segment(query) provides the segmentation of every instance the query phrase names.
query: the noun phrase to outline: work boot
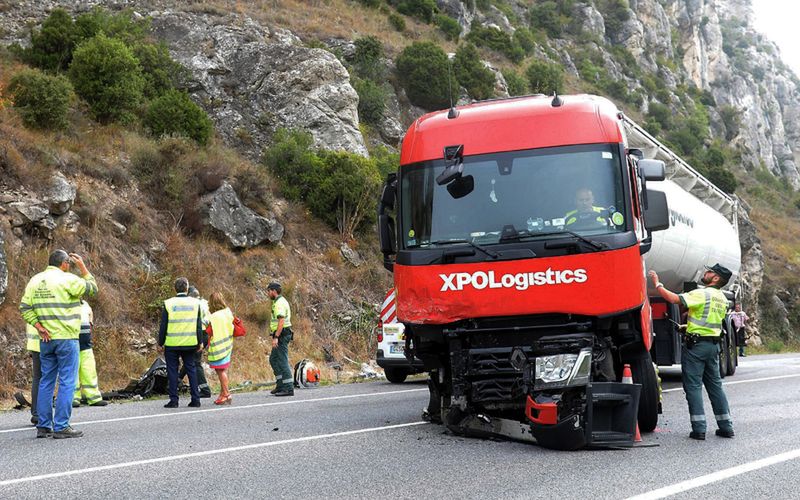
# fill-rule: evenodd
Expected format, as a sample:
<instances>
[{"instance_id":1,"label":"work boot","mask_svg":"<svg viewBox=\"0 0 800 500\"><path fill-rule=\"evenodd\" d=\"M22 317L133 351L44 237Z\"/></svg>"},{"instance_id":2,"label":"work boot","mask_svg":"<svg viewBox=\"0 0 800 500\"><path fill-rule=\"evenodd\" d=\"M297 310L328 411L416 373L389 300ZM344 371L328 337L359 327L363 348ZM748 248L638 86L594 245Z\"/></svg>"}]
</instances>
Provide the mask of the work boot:
<instances>
[{"instance_id":1,"label":"work boot","mask_svg":"<svg viewBox=\"0 0 800 500\"><path fill-rule=\"evenodd\" d=\"M68 427L60 431L53 432L52 437L55 439L78 438L83 436L83 432L79 430L76 430L70 427Z\"/></svg>"},{"instance_id":2,"label":"work boot","mask_svg":"<svg viewBox=\"0 0 800 500\"><path fill-rule=\"evenodd\" d=\"M697 432L693 431L691 432L690 433L690 438L697 440L705 440L705 436L706 436L704 432Z\"/></svg>"},{"instance_id":3,"label":"work boot","mask_svg":"<svg viewBox=\"0 0 800 500\"><path fill-rule=\"evenodd\" d=\"M98 401L93 403L88 406L91 406L96 407L100 407L107 406L108 404L108 402L104 400L100 400Z\"/></svg>"},{"instance_id":4,"label":"work boot","mask_svg":"<svg viewBox=\"0 0 800 500\"><path fill-rule=\"evenodd\" d=\"M201 405L200 401L192 401L186 406L194 408L201 407Z\"/></svg>"},{"instance_id":5,"label":"work boot","mask_svg":"<svg viewBox=\"0 0 800 500\"><path fill-rule=\"evenodd\" d=\"M721 437L728 438L733 438L735 434L733 430L729 430L717 429L715 432L716 435Z\"/></svg>"},{"instance_id":6,"label":"work boot","mask_svg":"<svg viewBox=\"0 0 800 500\"><path fill-rule=\"evenodd\" d=\"M293 396L295 391L291 390L283 389L284 390L280 390L274 394L277 397Z\"/></svg>"},{"instance_id":7,"label":"work boot","mask_svg":"<svg viewBox=\"0 0 800 500\"><path fill-rule=\"evenodd\" d=\"M37 427L37 438L48 438L53 436L53 433L52 429L48 428Z\"/></svg>"},{"instance_id":8,"label":"work boot","mask_svg":"<svg viewBox=\"0 0 800 500\"><path fill-rule=\"evenodd\" d=\"M280 389L276 387L270 391L270 394L274 395L275 394L280 391Z\"/></svg>"},{"instance_id":9,"label":"work boot","mask_svg":"<svg viewBox=\"0 0 800 500\"><path fill-rule=\"evenodd\" d=\"M164 408L178 408L178 401L176 400L170 400L166 405L165 403Z\"/></svg>"},{"instance_id":10,"label":"work boot","mask_svg":"<svg viewBox=\"0 0 800 500\"><path fill-rule=\"evenodd\" d=\"M37 426L38 424L38 416L31 416L30 421L32 425Z\"/></svg>"},{"instance_id":11,"label":"work boot","mask_svg":"<svg viewBox=\"0 0 800 500\"><path fill-rule=\"evenodd\" d=\"M79 408L81 405L80 401L74 400L73 399L72 406L74 408Z\"/></svg>"}]
</instances>

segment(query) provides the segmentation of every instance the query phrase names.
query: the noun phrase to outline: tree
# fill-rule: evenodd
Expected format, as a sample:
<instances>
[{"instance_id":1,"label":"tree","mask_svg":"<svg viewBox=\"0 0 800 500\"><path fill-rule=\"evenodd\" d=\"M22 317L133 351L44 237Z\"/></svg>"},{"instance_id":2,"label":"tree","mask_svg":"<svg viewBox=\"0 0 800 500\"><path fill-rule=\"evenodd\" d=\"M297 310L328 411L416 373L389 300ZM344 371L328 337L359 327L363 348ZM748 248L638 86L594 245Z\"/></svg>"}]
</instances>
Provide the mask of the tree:
<instances>
[{"instance_id":1,"label":"tree","mask_svg":"<svg viewBox=\"0 0 800 500\"><path fill-rule=\"evenodd\" d=\"M493 73L482 62L476 47L470 43L466 43L457 49L453 63L455 75L460 85L464 87L472 98L479 100L486 99L494 95L495 77Z\"/></svg>"},{"instance_id":2,"label":"tree","mask_svg":"<svg viewBox=\"0 0 800 500\"><path fill-rule=\"evenodd\" d=\"M554 92L561 93L563 84L563 71L559 66L543 61L533 61L528 67L526 71L530 87L530 91L534 93L551 94Z\"/></svg>"},{"instance_id":3,"label":"tree","mask_svg":"<svg viewBox=\"0 0 800 500\"><path fill-rule=\"evenodd\" d=\"M414 42L403 50L396 62L400 81L412 103L429 110L446 108L450 103L449 74L449 63L447 55L439 46L431 42Z\"/></svg>"},{"instance_id":4,"label":"tree","mask_svg":"<svg viewBox=\"0 0 800 500\"><path fill-rule=\"evenodd\" d=\"M67 69L72 59L73 51L79 39L79 34L71 16L64 10L59 8L52 11L42 24L40 31L31 32L31 47L22 51L22 57L26 62L43 69L51 71L62 71Z\"/></svg>"},{"instance_id":5,"label":"tree","mask_svg":"<svg viewBox=\"0 0 800 500\"><path fill-rule=\"evenodd\" d=\"M74 52L69 71L70 78L78 95L86 100L95 119L102 122L120 121L129 122L134 120L135 112L142 102L145 83L139 63L129 48L121 41L109 38L101 32L99 35L80 44Z\"/></svg>"},{"instance_id":6,"label":"tree","mask_svg":"<svg viewBox=\"0 0 800 500\"><path fill-rule=\"evenodd\" d=\"M176 134L189 137L199 144L206 145L213 129L212 123L205 112L196 104L190 98L185 92L173 89L164 93L149 104L142 123L157 137Z\"/></svg>"},{"instance_id":7,"label":"tree","mask_svg":"<svg viewBox=\"0 0 800 500\"><path fill-rule=\"evenodd\" d=\"M9 83L8 89L13 99L14 106L19 112L26 126L34 128L55 129L63 129L67 127L68 123L67 119L70 103L73 97L73 88L69 81L63 75L51 76L37 69L25 69L16 74Z\"/></svg>"}]
</instances>

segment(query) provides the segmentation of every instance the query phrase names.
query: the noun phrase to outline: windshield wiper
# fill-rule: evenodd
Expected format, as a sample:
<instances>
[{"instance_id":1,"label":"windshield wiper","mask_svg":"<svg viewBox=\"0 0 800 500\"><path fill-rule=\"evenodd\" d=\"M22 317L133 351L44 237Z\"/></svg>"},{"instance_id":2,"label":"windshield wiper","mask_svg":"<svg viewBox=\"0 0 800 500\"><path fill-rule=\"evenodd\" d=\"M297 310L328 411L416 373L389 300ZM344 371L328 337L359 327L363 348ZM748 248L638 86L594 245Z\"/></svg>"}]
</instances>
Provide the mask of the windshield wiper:
<instances>
[{"instance_id":1,"label":"windshield wiper","mask_svg":"<svg viewBox=\"0 0 800 500\"><path fill-rule=\"evenodd\" d=\"M493 259L497 259L500 255L495 252L473 242L469 240L465 239L456 239L452 240L441 240L435 241L430 243L430 245L435 245L440 246L456 244L467 244L478 250L482 252Z\"/></svg>"},{"instance_id":2,"label":"windshield wiper","mask_svg":"<svg viewBox=\"0 0 800 500\"><path fill-rule=\"evenodd\" d=\"M541 233L537 232L533 232L525 230L519 232L515 235L504 238L501 238L501 240L515 239L520 240L523 238L537 238L545 236L564 235L569 235L578 240L588 245L598 251L605 249L609 246L604 242L598 242L584 237L577 233L570 230L566 230L551 232L545 232Z\"/></svg>"}]
</instances>

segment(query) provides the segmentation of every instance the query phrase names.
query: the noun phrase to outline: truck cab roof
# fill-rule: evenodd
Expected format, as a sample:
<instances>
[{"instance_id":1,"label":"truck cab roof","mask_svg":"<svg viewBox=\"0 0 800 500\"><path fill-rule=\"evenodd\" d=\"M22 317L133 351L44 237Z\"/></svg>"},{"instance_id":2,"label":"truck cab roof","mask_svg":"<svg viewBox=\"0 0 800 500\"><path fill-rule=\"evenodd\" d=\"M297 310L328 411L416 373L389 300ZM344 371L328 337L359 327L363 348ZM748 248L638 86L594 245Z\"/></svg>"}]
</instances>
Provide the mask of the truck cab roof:
<instances>
[{"instance_id":1,"label":"truck cab roof","mask_svg":"<svg viewBox=\"0 0 800 500\"><path fill-rule=\"evenodd\" d=\"M404 165L443 158L443 147L460 144L464 146L464 155L469 156L497 152L522 150L569 145L623 142L617 107L608 99L592 95L570 95L560 96L561 106L553 106L553 97L540 95L485 101L458 107L454 118L448 118L448 110L433 112L420 117L409 128L403 141L400 163Z\"/></svg>"}]
</instances>

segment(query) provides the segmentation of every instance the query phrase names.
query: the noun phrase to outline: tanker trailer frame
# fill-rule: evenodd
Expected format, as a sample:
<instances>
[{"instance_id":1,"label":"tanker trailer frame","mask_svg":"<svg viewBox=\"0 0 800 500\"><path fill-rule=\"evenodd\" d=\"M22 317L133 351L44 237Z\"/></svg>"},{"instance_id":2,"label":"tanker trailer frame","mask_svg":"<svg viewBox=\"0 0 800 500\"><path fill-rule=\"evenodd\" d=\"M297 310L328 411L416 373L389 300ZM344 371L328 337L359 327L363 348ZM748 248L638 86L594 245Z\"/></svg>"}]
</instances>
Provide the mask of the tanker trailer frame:
<instances>
[{"instance_id":1,"label":"tanker trailer frame","mask_svg":"<svg viewBox=\"0 0 800 500\"><path fill-rule=\"evenodd\" d=\"M647 268L657 270L667 288L676 292L689 291L697 287L705 266L720 262L735 273L724 290L730 302L730 310L741 300L743 284L739 278L741 256L738 235L738 201L710 182L681 158L628 117L623 115L622 120L630 149L638 149L643 157L661 160L665 163L666 181L659 183L651 183L650 187L665 192L670 209L670 229L654 235L652 248L645 258ZM686 321L678 306L665 302L650 286L649 291L654 331L654 341L651 353L654 362L661 367L680 364L682 334L681 327ZM720 373L722 377L734 374L738 363L737 341L730 314L725 319L721 336Z\"/></svg>"}]
</instances>

